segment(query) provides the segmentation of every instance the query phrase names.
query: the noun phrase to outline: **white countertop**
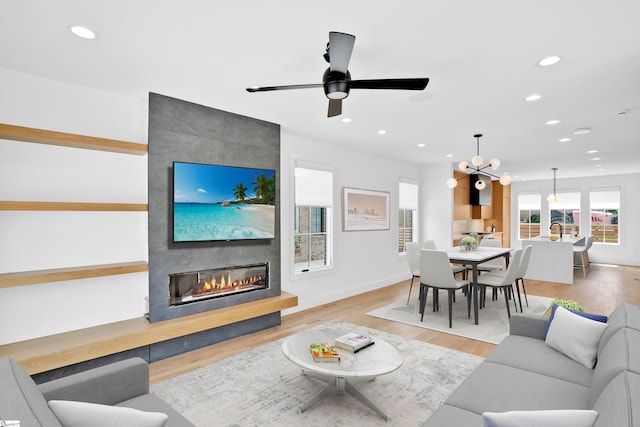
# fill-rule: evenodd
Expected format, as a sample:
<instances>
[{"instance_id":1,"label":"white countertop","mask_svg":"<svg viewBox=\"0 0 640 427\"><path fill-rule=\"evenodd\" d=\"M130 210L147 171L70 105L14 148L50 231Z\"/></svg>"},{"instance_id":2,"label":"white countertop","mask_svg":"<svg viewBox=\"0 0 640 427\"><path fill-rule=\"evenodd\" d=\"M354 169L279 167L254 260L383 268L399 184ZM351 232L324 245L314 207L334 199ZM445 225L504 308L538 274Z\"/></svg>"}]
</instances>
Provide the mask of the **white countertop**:
<instances>
[{"instance_id":1,"label":"white countertop","mask_svg":"<svg viewBox=\"0 0 640 427\"><path fill-rule=\"evenodd\" d=\"M563 237L553 241L549 239L549 236L540 236L527 239L525 240L538 242L561 243L566 243L575 244L585 239L585 237L583 236L574 237L569 235L563 235Z\"/></svg>"}]
</instances>

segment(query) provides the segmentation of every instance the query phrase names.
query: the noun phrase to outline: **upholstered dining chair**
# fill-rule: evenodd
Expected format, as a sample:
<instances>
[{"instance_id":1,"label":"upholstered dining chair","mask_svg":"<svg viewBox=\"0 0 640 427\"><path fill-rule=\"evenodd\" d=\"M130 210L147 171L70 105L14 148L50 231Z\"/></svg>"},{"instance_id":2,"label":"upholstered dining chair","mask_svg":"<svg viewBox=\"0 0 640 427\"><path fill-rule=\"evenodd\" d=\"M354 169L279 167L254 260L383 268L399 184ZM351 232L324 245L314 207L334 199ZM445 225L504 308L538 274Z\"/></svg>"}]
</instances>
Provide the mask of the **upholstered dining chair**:
<instances>
[{"instance_id":1,"label":"upholstered dining chair","mask_svg":"<svg viewBox=\"0 0 640 427\"><path fill-rule=\"evenodd\" d=\"M462 273L463 279L466 280L467 278L467 268L464 266L457 265L452 265L452 269L454 274ZM432 240L425 240L422 244L421 249L424 249L437 250L437 248L434 241Z\"/></svg>"},{"instance_id":2,"label":"upholstered dining chair","mask_svg":"<svg viewBox=\"0 0 640 427\"><path fill-rule=\"evenodd\" d=\"M522 254L522 249L517 249L512 252L512 258L504 275L485 274L478 276L477 285L482 288L482 306L485 302L484 296L487 287L491 287L495 289L502 289L505 297L505 300L508 317L510 318L510 308L509 299L514 296L513 287L520 265ZM515 307L517 312L517 307L515 299L513 298Z\"/></svg>"},{"instance_id":3,"label":"upholstered dining chair","mask_svg":"<svg viewBox=\"0 0 640 427\"><path fill-rule=\"evenodd\" d=\"M424 292L421 292L424 296L421 301L421 321L423 321L426 301L426 296L428 288L433 288L433 311L439 311L439 290L447 290L448 294L448 313L449 327L452 327L453 296L456 290L465 290L467 295L467 314L470 319L471 299L471 293L469 290L469 282L466 280L456 280L447 253L443 251L424 249L420 251L420 279L421 289L424 288Z\"/></svg>"},{"instance_id":4,"label":"upholstered dining chair","mask_svg":"<svg viewBox=\"0 0 640 427\"><path fill-rule=\"evenodd\" d=\"M409 304L414 278L420 278L420 250L419 246L417 242L408 242L405 244L406 252L406 256L410 271L412 275L407 303Z\"/></svg>"},{"instance_id":5,"label":"upholstered dining chair","mask_svg":"<svg viewBox=\"0 0 640 427\"><path fill-rule=\"evenodd\" d=\"M498 270L502 270L504 266L503 263L503 257L499 257L499 258L482 263L477 266L479 272L489 272ZM498 239L481 239L479 246L482 247L493 247L502 248L502 241Z\"/></svg>"},{"instance_id":6,"label":"upholstered dining chair","mask_svg":"<svg viewBox=\"0 0 640 427\"><path fill-rule=\"evenodd\" d=\"M524 281L524 277L528 269L529 262L531 255L533 245L526 245L522 250L522 254L518 271L516 275L515 283L516 291L518 297L518 301L520 309L520 312L523 312L522 303L521 304L520 284L522 285L522 289L524 294L525 300L527 307L529 306ZM506 270L500 270L487 273L489 275L503 276L506 274Z\"/></svg>"},{"instance_id":7,"label":"upholstered dining chair","mask_svg":"<svg viewBox=\"0 0 640 427\"><path fill-rule=\"evenodd\" d=\"M585 279L590 271L590 266L589 268L590 262L588 252L593 243L594 239L594 235L590 235L585 238L585 242L584 246L574 246L573 249L574 255L578 255L580 259L580 262Z\"/></svg>"}]
</instances>

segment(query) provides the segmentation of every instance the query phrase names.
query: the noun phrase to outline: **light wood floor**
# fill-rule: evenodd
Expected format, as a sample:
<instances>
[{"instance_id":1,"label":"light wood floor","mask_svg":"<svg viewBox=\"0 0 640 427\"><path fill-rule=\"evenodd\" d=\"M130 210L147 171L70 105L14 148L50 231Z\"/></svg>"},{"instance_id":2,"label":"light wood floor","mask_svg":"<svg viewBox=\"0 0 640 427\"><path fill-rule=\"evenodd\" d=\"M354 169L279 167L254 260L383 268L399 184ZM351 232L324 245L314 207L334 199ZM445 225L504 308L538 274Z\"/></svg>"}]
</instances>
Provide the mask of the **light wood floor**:
<instances>
[{"instance_id":1,"label":"light wood floor","mask_svg":"<svg viewBox=\"0 0 640 427\"><path fill-rule=\"evenodd\" d=\"M491 344L377 318L366 315L367 312L408 296L409 281L407 281L314 308L283 316L279 326L163 360L151 364L151 382L156 383L222 359L323 323L329 320L336 319L381 330L408 338L435 344L482 356L486 356L495 346ZM615 307L624 302L640 305L640 267L617 266L592 264L591 272L587 278L583 277L581 270L574 270L574 284L570 285L530 280L525 281L527 294L575 300L582 304L586 312L609 314ZM414 281L414 292L418 291Z\"/></svg>"}]
</instances>

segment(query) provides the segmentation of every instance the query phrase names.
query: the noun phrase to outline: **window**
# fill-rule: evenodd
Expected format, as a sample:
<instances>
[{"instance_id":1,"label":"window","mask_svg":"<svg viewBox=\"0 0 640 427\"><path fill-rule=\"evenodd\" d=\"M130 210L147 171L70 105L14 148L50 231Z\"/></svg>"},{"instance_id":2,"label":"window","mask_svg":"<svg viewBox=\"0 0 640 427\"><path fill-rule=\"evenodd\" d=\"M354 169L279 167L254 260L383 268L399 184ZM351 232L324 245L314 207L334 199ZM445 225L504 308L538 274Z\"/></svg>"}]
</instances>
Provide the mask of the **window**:
<instances>
[{"instance_id":1,"label":"window","mask_svg":"<svg viewBox=\"0 0 640 427\"><path fill-rule=\"evenodd\" d=\"M406 252L406 243L416 241L417 237L416 223L418 202L418 184L413 180L401 178L399 185L399 205L398 244L398 252L402 253Z\"/></svg>"},{"instance_id":2,"label":"window","mask_svg":"<svg viewBox=\"0 0 640 427\"><path fill-rule=\"evenodd\" d=\"M518 194L518 201L519 223L519 239L527 239L532 237L536 237L540 235L540 220L541 200L541 196L538 192L537 194Z\"/></svg>"},{"instance_id":3,"label":"window","mask_svg":"<svg viewBox=\"0 0 640 427\"><path fill-rule=\"evenodd\" d=\"M594 237L594 242L613 244L619 244L619 231L620 189L602 189L600 190L592 190L590 193L590 217L591 233Z\"/></svg>"},{"instance_id":4,"label":"window","mask_svg":"<svg viewBox=\"0 0 640 427\"><path fill-rule=\"evenodd\" d=\"M574 229L578 229L580 220L580 192L563 192L557 194L560 200L556 202L549 202L549 206L550 224L559 223L562 227L562 232L565 234L570 235Z\"/></svg>"},{"instance_id":5,"label":"window","mask_svg":"<svg viewBox=\"0 0 640 427\"><path fill-rule=\"evenodd\" d=\"M332 233L333 177L333 172L325 170L321 170L322 166L296 160L296 166L294 172L294 202L295 206L294 219L294 274L332 267Z\"/></svg>"}]
</instances>

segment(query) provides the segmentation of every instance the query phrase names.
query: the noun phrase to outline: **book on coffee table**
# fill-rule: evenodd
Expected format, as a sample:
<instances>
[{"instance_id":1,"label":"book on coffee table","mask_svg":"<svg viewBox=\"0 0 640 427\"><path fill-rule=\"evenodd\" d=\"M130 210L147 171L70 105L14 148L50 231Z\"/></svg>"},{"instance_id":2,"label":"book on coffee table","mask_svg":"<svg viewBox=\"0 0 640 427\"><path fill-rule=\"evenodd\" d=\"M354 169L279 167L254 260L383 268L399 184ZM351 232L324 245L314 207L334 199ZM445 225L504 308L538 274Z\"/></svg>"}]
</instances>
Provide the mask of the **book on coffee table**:
<instances>
[{"instance_id":1,"label":"book on coffee table","mask_svg":"<svg viewBox=\"0 0 640 427\"><path fill-rule=\"evenodd\" d=\"M356 333L349 333L340 337L334 339L336 347L337 347L351 351L356 352L364 348L374 344L374 342L371 337L364 335Z\"/></svg>"},{"instance_id":2,"label":"book on coffee table","mask_svg":"<svg viewBox=\"0 0 640 427\"><path fill-rule=\"evenodd\" d=\"M323 362L336 363L340 362L340 356L336 348L333 344L327 343L313 343L309 345L312 355L315 362Z\"/></svg>"}]
</instances>

